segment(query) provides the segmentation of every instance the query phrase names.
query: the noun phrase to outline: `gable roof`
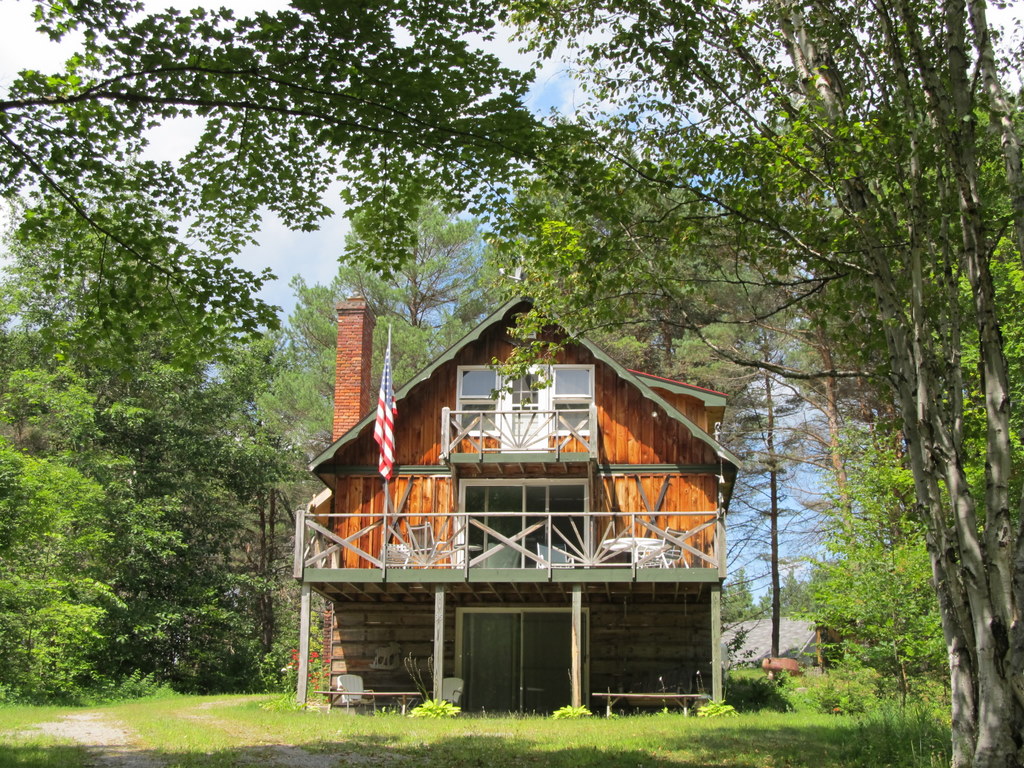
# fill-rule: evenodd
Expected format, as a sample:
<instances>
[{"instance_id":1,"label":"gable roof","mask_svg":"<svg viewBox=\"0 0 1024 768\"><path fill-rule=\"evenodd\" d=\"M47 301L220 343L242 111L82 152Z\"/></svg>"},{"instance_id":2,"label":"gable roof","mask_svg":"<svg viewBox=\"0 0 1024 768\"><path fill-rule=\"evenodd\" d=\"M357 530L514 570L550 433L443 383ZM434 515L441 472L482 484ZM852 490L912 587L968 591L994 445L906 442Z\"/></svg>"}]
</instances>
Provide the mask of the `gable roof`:
<instances>
[{"instance_id":1,"label":"gable roof","mask_svg":"<svg viewBox=\"0 0 1024 768\"><path fill-rule=\"evenodd\" d=\"M597 345L583 337L574 337L574 341L586 349L596 358L607 365L622 379L636 387L644 397L661 407L669 417L684 425L693 435L713 449L720 458L737 469L740 465L740 460L706 432L654 391L643 381L642 377L657 379L660 386L670 384L686 387L686 393L696 395L689 385L633 372L618 363ZM415 386L427 380L444 364L454 359L461 350L481 338L483 334L495 325L504 321L515 308L531 306L532 302L525 298L517 298L507 302L412 378L394 394L399 405ZM315 474L323 463L334 457L337 451L354 440L375 419L376 409L374 409L333 443L310 463L309 468ZM712 393L721 397L721 405L725 405L725 396L720 393ZM704 389L707 394L713 391Z\"/></svg>"}]
</instances>

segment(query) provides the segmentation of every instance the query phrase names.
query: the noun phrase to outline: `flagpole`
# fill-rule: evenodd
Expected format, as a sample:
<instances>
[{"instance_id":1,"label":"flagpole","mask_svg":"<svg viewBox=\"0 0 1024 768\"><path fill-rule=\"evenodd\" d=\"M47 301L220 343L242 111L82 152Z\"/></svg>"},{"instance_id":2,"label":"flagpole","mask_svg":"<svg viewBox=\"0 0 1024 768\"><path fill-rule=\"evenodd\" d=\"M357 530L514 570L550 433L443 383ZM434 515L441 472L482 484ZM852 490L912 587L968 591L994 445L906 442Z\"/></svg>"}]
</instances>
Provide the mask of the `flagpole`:
<instances>
[{"instance_id":1,"label":"flagpole","mask_svg":"<svg viewBox=\"0 0 1024 768\"><path fill-rule=\"evenodd\" d=\"M388 515L390 503L389 480L386 476L383 479L384 501L382 539L383 545L382 549L383 553L382 562L386 567L387 559L387 549L389 545L389 538Z\"/></svg>"},{"instance_id":2,"label":"flagpole","mask_svg":"<svg viewBox=\"0 0 1024 768\"><path fill-rule=\"evenodd\" d=\"M389 538L390 532L388 519L389 513L393 512L393 506L390 493L390 470L388 475L385 479L384 487L385 493L385 509L384 524L385 542ZM388 376L391 377L391 359L392 331L392 325L389 321L388 328L388 343L386 352L388 368ZM389 408L393 408L393 388L391 383L389 382L387 395L392 401L388 404Z\"/></svg>"}]
</instances>

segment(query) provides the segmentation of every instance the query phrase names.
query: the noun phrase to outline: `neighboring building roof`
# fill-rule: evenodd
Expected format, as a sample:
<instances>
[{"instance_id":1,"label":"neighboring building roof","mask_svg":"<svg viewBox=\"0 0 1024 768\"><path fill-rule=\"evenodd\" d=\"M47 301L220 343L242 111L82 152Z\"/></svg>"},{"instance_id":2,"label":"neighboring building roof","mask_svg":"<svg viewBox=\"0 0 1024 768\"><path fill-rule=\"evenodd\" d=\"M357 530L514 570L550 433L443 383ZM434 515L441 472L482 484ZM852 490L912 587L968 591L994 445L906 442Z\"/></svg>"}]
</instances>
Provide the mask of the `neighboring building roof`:
<instances>
[{"instance_id":1,"label":"neighboring building roof","mask_svg":"<svg viewBox=\"0 0 1024 768\"><path fill-rule=\"evenodd\" d=\"M770 618L744 621L723 628L722 642L730 648L730 665L751 663L758 664L763 659L771 656L771 642L772 622ZM816 663L817 633L813 622L782 618L780 621L779 656L796 659L809 663Z\"/></svg>"},{"instance_id":2,"label":"neighboring building roof","mask_svg":"<svg viewBox=\"0 0 1024 768\"><path fill-rule=\"evenodd\" d=\"M697 425L649 387L643 380L647 375L634 373L618 363L594 343L581 336L574 340L611 368L623 379L634 385L646 398L660 406L670 417L680 422L696 437L711 447L721 459L738 468L740 464L739 459ZM427 380L443 364L455 358L460 350L477 340L490 328L496 324L504 321L510 312L519 306L532 304L529 299L515 299L508 302L492 314L415 376L394 394L398 405L417 384ZM372 411L312 461L309 468L315 473L322 463L332 458L338 450L356 438L362 430L374 420L376 410ZM689 386L658 377L651 377L664 384L675 384L686 388L687 394L696 394ZM724 394L703 390L707 393L720 396L724 406Z\"/></svg>"}]
</instances>

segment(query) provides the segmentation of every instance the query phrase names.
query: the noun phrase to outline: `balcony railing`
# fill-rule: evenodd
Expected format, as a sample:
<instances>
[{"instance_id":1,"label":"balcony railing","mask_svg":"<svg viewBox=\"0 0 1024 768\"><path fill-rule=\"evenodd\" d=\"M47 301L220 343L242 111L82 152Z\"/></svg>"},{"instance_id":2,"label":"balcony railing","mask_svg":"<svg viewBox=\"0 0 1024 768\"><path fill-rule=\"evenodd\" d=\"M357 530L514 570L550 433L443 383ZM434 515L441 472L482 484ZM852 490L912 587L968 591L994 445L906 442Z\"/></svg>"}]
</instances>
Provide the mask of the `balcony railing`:
<instances>
[{"instance_id":1,"label":"balcony railing","mask_svg":"<svg viewBox=\"0 0 1024 768\"><path fill-rule=\"evenodd\" d=\"M484 456L507 454L532 454L539 457L545 455L560 459L567 455L597 459L597 407L592 404L588 407L542 411L538 410L498 411L492 410L454 410L447 408L442 409L442 422L441 459L446 460L456 457L473 457L482 460Z\"/></svg>"},{"instance_id":2,"label":"balcony railing","mask_svg":"<svg viewBox=\"0 0 1024 768\"><path fill-rule=\"evenodd\" d=\"M298 528L296 577L301 577L301 567L313 569L463 569L468 573L471 569L605 569L688 568L719 569L725 529L721 516L710 512L676 512L644 513L504 513L401 516L388 520L352 514L327 514L301 517Z\"/></svg>"}]
</instances>

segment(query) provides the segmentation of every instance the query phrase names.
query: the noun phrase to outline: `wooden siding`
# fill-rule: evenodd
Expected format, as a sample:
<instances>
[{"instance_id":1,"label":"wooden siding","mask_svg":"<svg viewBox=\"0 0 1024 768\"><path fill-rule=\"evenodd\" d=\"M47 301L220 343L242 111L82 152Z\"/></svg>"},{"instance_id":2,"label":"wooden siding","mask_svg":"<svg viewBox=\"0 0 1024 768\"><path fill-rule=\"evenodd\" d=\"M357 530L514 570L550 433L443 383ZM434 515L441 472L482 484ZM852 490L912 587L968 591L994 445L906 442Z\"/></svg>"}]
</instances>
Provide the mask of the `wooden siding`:
<instances>
[{"instance_id":1,"label":"wooden siding","mask_svg":"<svg viewBox=\"0 0 1024 768\"><path fill-rule=\"evenodd\" d=\"M598 463L612 465L715 465L719 461L713 450L663 409L583 347L571 344L557 354L556 363L595 366L595 399L599 416ZM458 366L488 364L494 359L505 359L513 349L505 326L496 325L417 385L398 405L395 447L397 465L440 466L441 411L445 407L456 408ZM658 510L688 512L707 511L710 519L717 507L716 475L669 475L624 475L595 481L591 495L594 512L647 513L639 487L643 488L650 504L656 504L664 482L669 486ZM383 484L378 474L346 474L336 476L334 513L359 516L333 519L323 525L344 538L381 519L384 512ZM421 524L425 514L445 515L456 510L457 494L449 477L397 475L391 483L392 496L397 506L412 483L412 489L398 514L404 526ZM369 424L350 444L343 447L321 471L330 475L331 469L376 467L379 452ZM583 471L583 466L570 469L539 464L511 470L516 476L562 478ZM706 423L699 399L683 395L674 398L674 403L693 423ZM689 530L706 519L663 515L651 521L661 529ZM360 539L360 547L377 558L382 556L381 528ZM352 551L342 551L328 567L372 567ZM713 526L688 541L700 551L711 553ZM504 468L479 464L459 469L461 475L503 474ZM446 539L447 520L432 518L437 539Z\"/></svg>"},{"instance_id":2,"label":"wooden siding","mask_svg":"<svg viewBox=\"0 0 1024 768\"><path fill-rule=\"evenodd\" d=\"M598 360L580 345L569 345L557 354L556 364L595 365L595 394L600 428L599 462L615 464L708 464L718 462L712 448L692 435L688 429L647 398L631 383L619 377L613 369ZM440 462L441 412L444 407L457 408L457 367L467 365L489 365L493 359L505 359L513 349L504 326L494 326L476 343L462 348L455 359L442 365L428 379L416 385L401 402L396 420L396 460L399 465L432 465ZM376 466L379 451L372 437L372 425L368 425L354 441L340 450L330 463L337 466ZM682 413L698 425L707 423L699 400L683 395L676 399Z\"/></svg>"},{"instance_id":3,"label":"wooden siding","mask_svg":"<svg viewBox=\"0 0 1024 768\"><path fill-rule=\"evenodd\" d=\"M434 529L435 538L444 539L449 536L448 521L443 516L453 511L452 481L448 476L397 476L389 483L393 511L398 522L390 521L390 525L403 532L408 531L408 527L430 522ZM350 536L383 517L385 508L382 478L378 475L348 475L339 479L335 492L333 512L337 514L355 515L359 517L333 518L328 522L321 518L318 522L343 537ZM380 528L358 540L358 545L376 556L380 556L383 546ZM369 567L368 563L349 549L340 554L340 560L334 567L350 568Z\"/></svg>"},{"instance_id":4,"label":"wooden siding","mask_svg":"<svg viewBox=\"0 0 1024 768\"><path fill-rule=\"evenodd\" d=\"M639 523L632 522L621 513L634 513L665 531L689 531L714 520L717 513L716 478L710 475L685 475L623 474L598 478L592 504L595 513L615 513L621 515L613 521L611 517L598 517L597 531L605 531L611 526L613 535L642 536L652 535ZM689 545L701 552L713 554L715 529L712 524L686 540ZM686 554L683 559L686 565L700 567L703 563L694 561L694 556ZM706 516L674 515L670 512L707 512Z\"/></svg>"}]
</instances>

